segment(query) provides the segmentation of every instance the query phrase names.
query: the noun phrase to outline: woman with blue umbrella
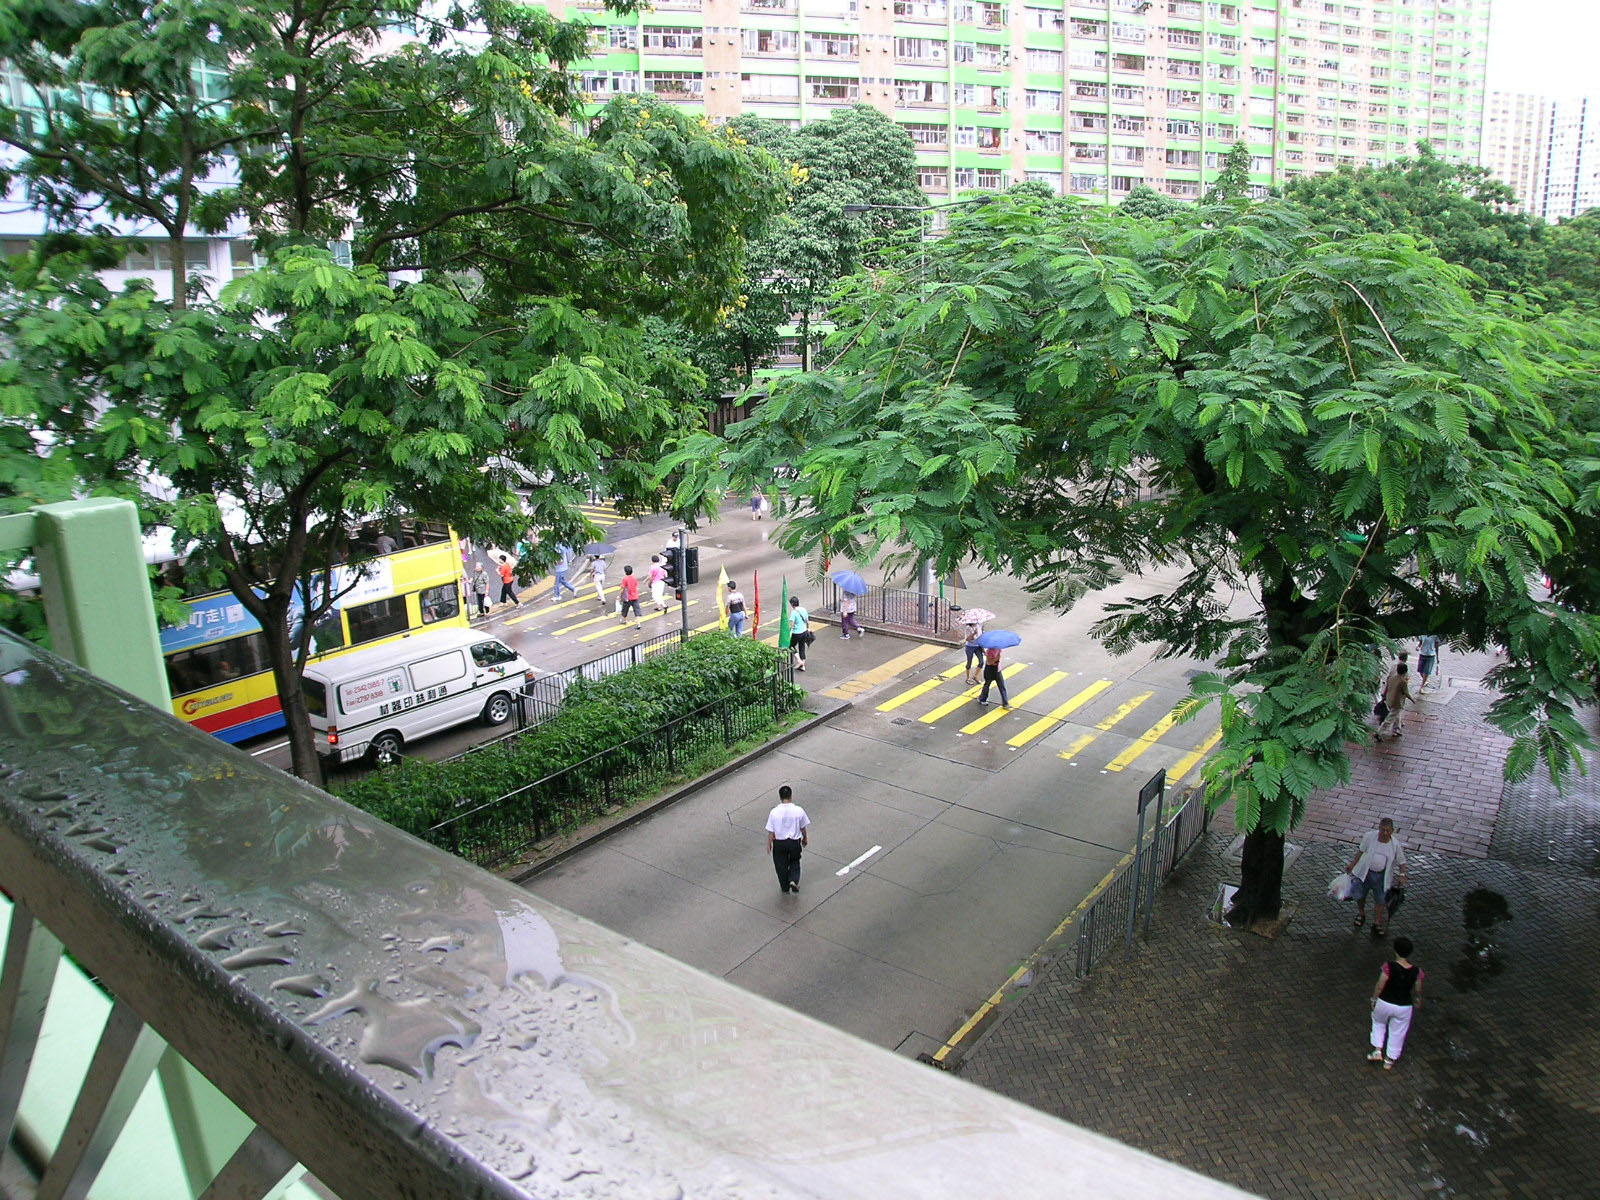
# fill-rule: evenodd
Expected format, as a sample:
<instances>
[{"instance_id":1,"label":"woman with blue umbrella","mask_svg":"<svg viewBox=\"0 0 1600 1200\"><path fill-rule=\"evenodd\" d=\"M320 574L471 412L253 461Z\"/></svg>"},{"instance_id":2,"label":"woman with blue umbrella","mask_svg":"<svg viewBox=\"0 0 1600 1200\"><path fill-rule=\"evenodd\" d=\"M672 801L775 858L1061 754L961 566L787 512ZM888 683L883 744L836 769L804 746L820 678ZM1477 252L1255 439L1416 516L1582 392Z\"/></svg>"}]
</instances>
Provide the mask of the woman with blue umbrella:
<instances>
[{"instance_id":1,"label":"woman with blue umbrella","mask_svg":"<svg viewBox=\"0 0 1600 1200\"><path fill-rule=\"evenodd\" d=\"M859 574L853 571L840 571L832 573L831 578L842 595L840 603L841 623L841 638L845 640L849 639L853 631L858 638L864 634L864 630L856 623L857 597L868 592L869 586Z\"/></svg>"},{"instance_id":2,"label":"woman with blue umbrella","mask_svg":"<svg viewBox=\"0 0 1600 1200\"><path fill-rule=\"evenodd\" d=\"M1003 649L1019 645L1021 641L1020 636L1010 631L996 630L983 633L973 640L973 644L980 646L984 649L983 685L978 699L979 705L987 705L991 685L998 685L1002 709L1011 709L1005 681L1000 664Z\"/></svg>"}]
</instances>

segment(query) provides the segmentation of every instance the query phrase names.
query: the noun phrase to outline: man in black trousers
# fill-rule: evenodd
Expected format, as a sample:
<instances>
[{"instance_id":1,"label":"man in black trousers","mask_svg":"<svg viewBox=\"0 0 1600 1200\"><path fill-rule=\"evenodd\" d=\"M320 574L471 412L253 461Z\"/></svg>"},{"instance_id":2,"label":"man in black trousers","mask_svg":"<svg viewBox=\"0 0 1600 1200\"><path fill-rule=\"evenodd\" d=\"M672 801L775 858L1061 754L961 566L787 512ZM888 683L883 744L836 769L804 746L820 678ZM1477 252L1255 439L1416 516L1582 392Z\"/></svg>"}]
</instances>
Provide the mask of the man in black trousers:
<instances>
[{"instance_id":1,"label":"man in black trousers","mask_svg":"<svg viewBox=\"0 0 1600 1200\"><path fill-rule=\"evenodd\" d=\"M782 893L799 893L798 885L802 850L808 843L809 818L803 809L792 801L792 788L788 785L781 785L779 791L780 802L770 811L767 823L767 850L772 859Z\"/></svg>"}]
</instances>

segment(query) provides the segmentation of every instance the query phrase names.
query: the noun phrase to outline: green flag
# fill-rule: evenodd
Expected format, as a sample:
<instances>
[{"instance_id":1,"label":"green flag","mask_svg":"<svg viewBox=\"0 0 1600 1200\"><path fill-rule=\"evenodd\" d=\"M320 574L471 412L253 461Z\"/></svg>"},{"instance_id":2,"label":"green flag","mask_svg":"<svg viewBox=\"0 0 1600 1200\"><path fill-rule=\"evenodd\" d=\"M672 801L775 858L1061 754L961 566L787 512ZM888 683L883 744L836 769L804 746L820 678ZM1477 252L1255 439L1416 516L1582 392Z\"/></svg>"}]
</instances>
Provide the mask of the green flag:
<instances>
[{"instance_id":1,"label":"green flag","mask_svg":"<svg viewBox=\"0 0 1600 1200\"><path fill-rule=\"evenodd\" d=\"M781 650L790 648L791 642L790 609L786 577L783 577L780 605L780 615L778 639L778 646Z\"/></svg>"}]
</instances>

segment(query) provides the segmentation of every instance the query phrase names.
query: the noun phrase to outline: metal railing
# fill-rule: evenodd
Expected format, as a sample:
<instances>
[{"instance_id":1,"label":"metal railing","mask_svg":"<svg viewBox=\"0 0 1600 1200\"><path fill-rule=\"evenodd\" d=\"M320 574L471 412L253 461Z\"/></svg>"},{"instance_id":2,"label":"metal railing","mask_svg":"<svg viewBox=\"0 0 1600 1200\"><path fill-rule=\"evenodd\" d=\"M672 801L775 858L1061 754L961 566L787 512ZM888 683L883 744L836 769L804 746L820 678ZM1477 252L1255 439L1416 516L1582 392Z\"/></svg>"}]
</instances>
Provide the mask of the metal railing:
<instances>
[{"instance_id":1,"label":"metal railing","mask_svg":"<svg viewBox=\"0 0 1600 1200\"><path fill-rule=\"evenodd\" d=\"M857 620L865 627L876 625L911 631L940 634L953 632L959 611L953 608L947 598L914 590L869 585L868 592L857 597ZM827 613L838 615L843 594L831 579L827 584Z\"/></svg>"},{"instance_id":2,"label":"metal railing","mask_svg":"<svg viewBox=\"0 0 1600 1200\"><path fill-rule=\"evenodd\" d=\"M1134 922L1142 911L1147 918L1154 905L1156 887L1167 879L1209 828L1210 812L1206 805L1204 787L1191 788L1181 803L1156 822L1151 836L1100 891L1079 916L1075 955L1075 975L1081 979L1115 946L1125 943Z\"/></svg>"},{"instance_id":3,"label":"metal railing","mask_svg":"<svg viewBox=\"0 0 1600 1200\"><path fill-rule=\"evenodd\" d=\"M12 907L0 974L0 1143L15 1141L42 1170L41 1196L83 1196L106 1165L121 1194L255 1198L281 1194L284 1177L308 1168L328 1192L344 1197L448 1196L484 1200L634 1195L831 1196L843 1200L983 1196L1001 1176L1016 1194L1190 1200L1240 1193L894 1055L617 936L379 822L8 634L0 638L0 886ZM218 1105L244 1114L245 1126L176 1160L141 1158L136 1102L173 1061L198 1071L211 1084L168 1099L174 1126L201 1127ZM16 1119L24 1091L61 1097L65 1128ZM110 1013L98 1023L59 1010L70 979ZM795 1112L807 1114L804 1153L771 1133Z\"/></svg>"},{"instance_id":4,"label":"metal railing","mask_svg":"<svg viewBox=\"0 0 1600 1200\"><path fill-rule=\"evenodd\" d=\"M535 727L554 716L559 710L568 689L576 679L598 680L638 665L653 655L672 652L685 644L681 631L675 630L651 637L585 663L539 676L533 683L526 685L517 698L517 730Z\"/></svg>"},{"instance_id":5,"label":"metal railing","mask_svg":"<svg viewBox=\"0 0 1600 1200\"><path fill-rule=\"evenodd\" d=\"M783 716L799 707L800 699L786 683L792 679L792 667L782 663L768 678L769 694L759 701L748 694L728 695L708 703L683 716L456 815L428 829L427 841L480 866L493 868L512 860L538 841L580 825L635 800L652 796L673 780L692 777L712 753L772 728Z\"/></svg>"}]
</instances>

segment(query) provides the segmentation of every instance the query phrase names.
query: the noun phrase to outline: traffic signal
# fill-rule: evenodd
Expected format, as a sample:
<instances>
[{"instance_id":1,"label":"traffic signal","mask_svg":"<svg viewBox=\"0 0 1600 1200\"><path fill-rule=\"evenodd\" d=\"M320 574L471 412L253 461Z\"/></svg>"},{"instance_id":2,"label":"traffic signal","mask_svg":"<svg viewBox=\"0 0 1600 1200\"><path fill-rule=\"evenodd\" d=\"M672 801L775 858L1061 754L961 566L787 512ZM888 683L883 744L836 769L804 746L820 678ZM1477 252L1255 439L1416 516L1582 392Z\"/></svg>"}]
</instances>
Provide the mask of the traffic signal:
<instances>
[{"instance_id":1,"label":"traffic signal","mask_svg":"<svg viewBox=\"0 0 1600 1200\"><path fill-rule=\"evenodd\" d=\"M682 575L684 584L691 585L699 583L700 579L699 548L695 546L688 546L684 552L684 558Z\"/></svg>"},{"instance_id":2,"label":"traffic signal","mask_svg":"<svg viewBox=\"0 0 1600 1200\"><path fill-rule=\"evenodd\" d=\"M674 545L665 548L663 552L667 587L674 589L682 588L683 584L680 549Z\"/></svg>"}]
</instances>

